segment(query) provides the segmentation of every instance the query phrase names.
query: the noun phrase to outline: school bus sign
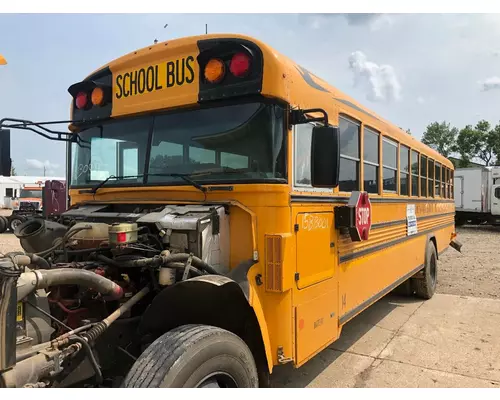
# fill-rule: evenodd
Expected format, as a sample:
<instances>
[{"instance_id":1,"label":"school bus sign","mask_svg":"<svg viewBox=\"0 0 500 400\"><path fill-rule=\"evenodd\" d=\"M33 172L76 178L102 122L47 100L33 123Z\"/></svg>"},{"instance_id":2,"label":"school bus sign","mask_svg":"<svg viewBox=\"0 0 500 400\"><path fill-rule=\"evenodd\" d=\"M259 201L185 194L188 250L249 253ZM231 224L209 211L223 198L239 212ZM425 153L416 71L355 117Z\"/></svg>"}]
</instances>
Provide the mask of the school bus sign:
<instances>
[{"instance_id":1,"label":"school bus sign","mask_svg":"<svg viewBox=\"0 0 500 400\"><path fill-rule=\"evenodd\" d=\"M371 227L372 215L371 203L367 192L354 191L351 196L346 206L336 207L335 224L337 228L347 228L349 232L352 241L361 241L368 240Z\"/></svg>"},{"instance_id":2,"label":"school bus sign","mask_svg":"<svg viewBox=\"0 0 500 400\"><path fill-rule=\"evenodd\" d=\"M7 63L6 59L0 54L0 65L6 65Z\"/></svg>"}]
</instances>

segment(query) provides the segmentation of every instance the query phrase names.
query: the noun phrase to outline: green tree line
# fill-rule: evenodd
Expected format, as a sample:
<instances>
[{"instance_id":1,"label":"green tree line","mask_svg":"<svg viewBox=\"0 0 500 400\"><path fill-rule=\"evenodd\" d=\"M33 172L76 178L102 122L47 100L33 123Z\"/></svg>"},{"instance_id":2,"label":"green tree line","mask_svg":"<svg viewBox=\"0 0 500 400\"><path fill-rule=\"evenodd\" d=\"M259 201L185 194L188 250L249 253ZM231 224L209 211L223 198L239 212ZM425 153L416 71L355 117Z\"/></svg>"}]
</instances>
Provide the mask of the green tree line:
<instances>
[{"instance_id":1,"label":"green tree line","mask_svg":"<svg viewBox=\"0 0 500 400\"><path fill-rule=\"evenodd\" d=\"M434 122L428 125L426 130L423 135L422 142L434 149L446 157L456 156L460 159L456 162L456 167L469 167L474 161L487 166L496 165L500 165L500 123L493 127L487 120L481 120L475 126L467 125L460 130L446 122Z\"/></svg>"}]
</instances>

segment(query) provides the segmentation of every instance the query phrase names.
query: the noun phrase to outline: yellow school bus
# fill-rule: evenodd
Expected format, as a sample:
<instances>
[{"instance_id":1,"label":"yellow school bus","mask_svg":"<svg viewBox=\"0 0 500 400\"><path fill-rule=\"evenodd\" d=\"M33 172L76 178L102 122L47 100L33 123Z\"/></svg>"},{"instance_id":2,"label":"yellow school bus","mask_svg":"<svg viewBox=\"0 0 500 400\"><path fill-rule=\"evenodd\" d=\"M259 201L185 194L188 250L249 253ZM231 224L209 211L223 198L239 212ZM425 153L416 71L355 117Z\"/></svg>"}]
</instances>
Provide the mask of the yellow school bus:
<instances>
[{"instance_id":1,"label":"yellow school bus","mask_svg":"<svg viewBox=\"0 0 500 400\"><path fill-rule=\"evenodd\" d=\"M69 88L72 101L68 155L69 209L63 216L72 222L109 223L110 242L124 241L143 226L152 237L149 246L159 243L160 258L187 253L182 262L205 270L193 278L185 274L173 284L164 278L161 262L153 270L150 297L143 298L135 310L134 331L140 332L140 345L127 347L132 356L122 387L247 387L266 386L274 369L289 362L298 368L339 338L344 324L392 290L406 285L409 293L429 300L436 290L438 256L450 245L455 246L452 162L259 40L241 35L215 34L176 39L145 47L108 63ZM149 278L124 271L137 292ZM109 257L93 256L114 268L130 264L129 258L109 261ZM200 209L207 213L204 221L195 217ZM210 222L211 232L198 227ZM186 233L192 220L195 234Z\"/></svg>"}]
</instances>

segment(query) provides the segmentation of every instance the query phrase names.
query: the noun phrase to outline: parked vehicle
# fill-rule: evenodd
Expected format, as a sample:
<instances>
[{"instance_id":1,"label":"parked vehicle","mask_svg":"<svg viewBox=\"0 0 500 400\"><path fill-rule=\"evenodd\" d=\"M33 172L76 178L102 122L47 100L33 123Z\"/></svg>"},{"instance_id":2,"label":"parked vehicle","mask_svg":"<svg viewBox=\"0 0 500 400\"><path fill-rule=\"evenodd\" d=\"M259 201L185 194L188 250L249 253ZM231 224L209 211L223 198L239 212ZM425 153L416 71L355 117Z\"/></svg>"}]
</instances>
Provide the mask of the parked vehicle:
<instances>
[{"instance_id":1,"label":"parked vehicle","mask_svg":"<svg viewBox=\"0 0 500 400\"><path fill-rule=\"evenodd\" d=\"M58 221L61 215L66 209L66 185L65 181L53 180L48 180L44 182L40 182L37 186L31 185L25 185L21 188L19 198L12 200L12 214L7 217L4 216L0 217L0 234L8 230L14 232L16 228L24 222L32 218L39 218Z\"/></svg>"},{"instance_id":2,"label":"parked vehicle","mask_svg":"<svg viewBox=\"0 0 500 400\"><path fill-rule=\"evenodd\" d=\"M454 187L455 207L456 213L455 217L457 226L467 223L478 224L486 223L492 225L500 225L500 167L483 167L459 168L455 170L454 183Z\"/></svg>"}]
</instances>

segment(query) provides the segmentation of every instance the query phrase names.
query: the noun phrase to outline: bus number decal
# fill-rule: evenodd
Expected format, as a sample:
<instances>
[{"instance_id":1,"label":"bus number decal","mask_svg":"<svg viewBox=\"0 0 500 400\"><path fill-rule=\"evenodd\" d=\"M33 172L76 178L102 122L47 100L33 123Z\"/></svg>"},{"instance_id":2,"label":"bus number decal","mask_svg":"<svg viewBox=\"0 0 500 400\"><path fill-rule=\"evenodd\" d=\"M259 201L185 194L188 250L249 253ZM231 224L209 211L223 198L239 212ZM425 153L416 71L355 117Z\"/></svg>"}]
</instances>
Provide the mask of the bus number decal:
<instances>
[{"instance_id":1,"label":"bus number decal","mask_svg":"<svg viewBox=\"0 0 500 400\"><path fill-rule=\"evenodd\" d=\"M138 70L117 75L115 81L116 86L115 95L117 99L125 98L145 93L149 93L160 90L193 83L195 77L194 68L194 56L189 56L184 58L173 61L169 61L161 65L149 66Z\"/></svg>"},{"instance_id":2,"label":"bus number decal","mask_svg":"<svg viewBox=\"0 0 500 400\"><path fill-rule=\"evenodd\" d=\"M302 221L303 226L304 230L309 231L320 229L327 229L328 227L328 218L321 216L314 215L310 214L304 214Z\"/></svg>"}]
</instances>

